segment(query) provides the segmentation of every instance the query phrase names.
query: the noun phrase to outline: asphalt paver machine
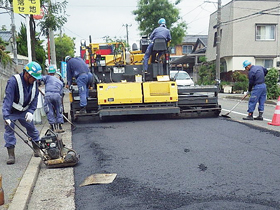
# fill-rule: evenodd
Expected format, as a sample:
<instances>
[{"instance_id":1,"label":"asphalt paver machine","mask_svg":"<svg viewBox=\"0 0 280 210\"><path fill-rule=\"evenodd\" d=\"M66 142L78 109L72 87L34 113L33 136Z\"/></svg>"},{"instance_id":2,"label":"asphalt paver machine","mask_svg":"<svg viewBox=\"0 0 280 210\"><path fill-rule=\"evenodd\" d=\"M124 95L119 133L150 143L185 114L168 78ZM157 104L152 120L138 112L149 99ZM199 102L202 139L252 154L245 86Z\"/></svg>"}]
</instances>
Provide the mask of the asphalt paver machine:
<instances>
[{"instance_id":1,"label":"asphalt paver machine","mask_svg":"<svg viewBox=\"0 0 280 210\"><path fill-rule=\"evenodd\" d=\"M210 112L217 117L221 113L221 108L218 102L218 86L206 86L178 87L175 81L170 80L169 55L168 44L162 39L155 40L152 53L149 60L148 71L143 72L143 60L145 52L149 44L148 37L143 37L140 42L140 50L136 49L135 45L132 46L132 51L128 51L123 42L101 43L91 43L87 46L81 45L81 54L94 76L94 81L90 89L86 114L79 114L79 98L78 87L73 85L70 90L70 113L72 121L76 121L79 117L91 115L97 115L101 119L108 116L129 115L169 114L178 114L190 112Z\"/></svg>"}]
</instances>

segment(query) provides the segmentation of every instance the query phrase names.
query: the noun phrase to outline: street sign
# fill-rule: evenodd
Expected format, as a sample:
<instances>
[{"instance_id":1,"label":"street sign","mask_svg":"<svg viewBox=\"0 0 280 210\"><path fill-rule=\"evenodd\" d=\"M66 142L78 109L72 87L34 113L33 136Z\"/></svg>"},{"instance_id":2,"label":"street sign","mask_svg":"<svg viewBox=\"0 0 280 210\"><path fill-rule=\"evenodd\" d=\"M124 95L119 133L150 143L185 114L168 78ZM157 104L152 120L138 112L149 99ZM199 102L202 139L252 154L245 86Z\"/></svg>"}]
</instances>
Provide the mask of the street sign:
<instances>
[{"instance_id":1,"label":"street sign","mask_svg":"<svg viewBox=\"0 0 280 210\"><path fill-rule=\"evenodd\" d=\"M63 78L66 78L66 73L67 63L62 61L61 64L61 74Z\"/></svg>"},{"instance_id":2,"label":"street sign","mask_svg":"<svg viewBox=\"0 0 280 210\"><path fill-rule=\"evenodd\" d=\"M39 15L40 13L40 0L13 0L13 7L14 13L25 14L35 15Z\"/></svg>"}]
</instances>

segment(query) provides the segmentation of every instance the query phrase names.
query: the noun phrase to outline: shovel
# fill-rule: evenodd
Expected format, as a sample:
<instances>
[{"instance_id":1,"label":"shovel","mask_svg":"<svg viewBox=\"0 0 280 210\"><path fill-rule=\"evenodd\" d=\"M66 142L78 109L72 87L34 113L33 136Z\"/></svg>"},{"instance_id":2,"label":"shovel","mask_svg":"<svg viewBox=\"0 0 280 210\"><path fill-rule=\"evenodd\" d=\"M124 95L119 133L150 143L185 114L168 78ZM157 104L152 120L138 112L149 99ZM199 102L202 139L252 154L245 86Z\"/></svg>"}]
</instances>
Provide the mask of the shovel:
<instances>
[{"instance_id":1,"label":"shovel","mask_svg":"<svg viewBox=\"0 0 280 210\"><path fill-rule=\"evenodd\" d=\"M243 95L245 96L240 100L239 99L238 103L227 113L220 116L227 118L230 118L230 116L228 116L242 101L246 98L248 94L245 94L247 95Z\"/></svg>"}]
</instances>

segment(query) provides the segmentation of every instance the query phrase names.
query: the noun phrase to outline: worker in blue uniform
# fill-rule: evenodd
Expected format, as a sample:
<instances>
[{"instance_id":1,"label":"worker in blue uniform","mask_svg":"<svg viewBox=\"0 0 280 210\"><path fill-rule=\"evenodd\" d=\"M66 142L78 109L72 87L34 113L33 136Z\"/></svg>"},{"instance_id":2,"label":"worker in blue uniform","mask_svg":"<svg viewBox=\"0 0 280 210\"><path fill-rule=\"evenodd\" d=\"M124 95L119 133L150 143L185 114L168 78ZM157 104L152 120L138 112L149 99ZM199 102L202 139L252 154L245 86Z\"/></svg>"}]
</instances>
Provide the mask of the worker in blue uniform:
<instances>
[{"instance_id":1,"label":"worker in blue uniform","mask_svg":"<svg viewBox=\"0 0 280 210\"><path fill-rule=\"evenodd\" d=\"M266 95L267 91L265 81L265 77L268 71L267 69L261 66L253 65L252 65L250 61L246 60L243 63L243 68L244 66L245 70L249 71L248 75L249 79L249 84L248 93L250 97L248 104L248 116L242 119L245 120L263 120L264 104L266 100ZM255 118L253 118L253 113L255 109L257 103L258 103L258 107L259 115Z\"/></svg>"},{"instance_id":2,"label":"worker in blue uniform","mask_svg":"<svg viewBox=\"0 0 280 210\"><path fill-rule=\"evenodd\" d=\"M38 85L36 81L42 78L41 74L42 70L40 65L36 62L29 62L24 68L22 73L10 77L7 83L5 91L5 96L3 101L2 112L5 123L5 131L4 135L5 145L8 151L8 156L7 164L15 164L15 150L16 140L14 132L14 121L18 120L22 126L26 128L27 134L31 137L32 141L32 145L34 149L34 156L38 158L40 154L40 150L36 143L40 140L39 133L35 127L33 121L33 114L37 107L38 95Z\"/></svg>"},{"instance_id":3,"label":"worker in blue uniform","mask_svg":"<svg viewBox=\"0 0 280 210\"><path fill-rule=\"evenodd\" d=\"M148 68L148 63L151 53L152 53L153 43L154 40L160 38L164 38L168 43L171 39L171 35L169 29L167 29L166 24L166 20L163 18L162 18L158 21L159 27L155 28L153 32L152 33L149 38L150 38L151 42L147 48L146 53L145 51L143 67L144 72L147 72Z\"/></svg>"},{"instance_id":4,"label":"worker in blue uniform","mask_svg":"<svg viewBox=\"0 0 280 210\"><path fill-rule=\"evenodd\" d=\"M86 113L87 99L89 92L88 88L89 80L91 79L90 76L92 77L92 74L89 74L89 69L86 63L80 58L76 58L78 57L73 58L69 56L65 56L65 61L67 64L67 83L66 88L70 87L72 83L72 79L75 78L77 83L79 92L80 100L80 105L81 109L80 109L79 113L82 114Z\"/></svg>"},{"instance_id":5,"label":"worker in blue uniform","mask_svg":"<svg viewBox=\"0 0 280 210\"><path fill-rule=\"evenodd\" d=\"M62 96L63 94L63 84L61 80L54 76L57 70L53 67L55 66L50 66L48 70L48 75L42 77L42 81L44 82L45 86L45 92L44 109L46 113L51 130L55 132L60 133L64 132L62 125L64 123L63 116Z\"/></svg>"}]
</instances>

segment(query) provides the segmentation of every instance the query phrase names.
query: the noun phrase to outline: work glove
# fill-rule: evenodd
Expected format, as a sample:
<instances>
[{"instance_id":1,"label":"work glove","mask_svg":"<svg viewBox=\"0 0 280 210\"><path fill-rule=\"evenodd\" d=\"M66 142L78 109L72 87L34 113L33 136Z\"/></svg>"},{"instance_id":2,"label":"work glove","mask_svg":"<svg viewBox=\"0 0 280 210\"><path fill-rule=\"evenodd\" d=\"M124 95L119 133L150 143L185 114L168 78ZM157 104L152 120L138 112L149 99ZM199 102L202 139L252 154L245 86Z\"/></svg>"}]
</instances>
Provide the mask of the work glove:
<instances>
[{"instance_id":1,"label":"work glove","mask_svg":"<svg viewBox=\"0 0 280 210\"><path fill-rule=\"evenodd\" d=\"M251 95L251 92L249 91L245 92L244 91L244 95Z\"/></svg>"},{"instance_id":2,"label":"work glove","mask_svg":"<svg viewBox=\"0 0 280 210\"><path fill-rule=\"evenodd\" d=\"M10 126L11 124L11 120L10 119L6 119L5 122L6 124Z\"/></svg>"},{"instance_id":3,"label":"work glove","mask_svg":"<svg viewBox=\"0 0 280 210\"><path fill-rule=\"evenodd\" d=\"M29 112L27 112L25 116L26 121L28 122L32 122L33 118L33 114Z\"/></svg>"}]
</instances>

